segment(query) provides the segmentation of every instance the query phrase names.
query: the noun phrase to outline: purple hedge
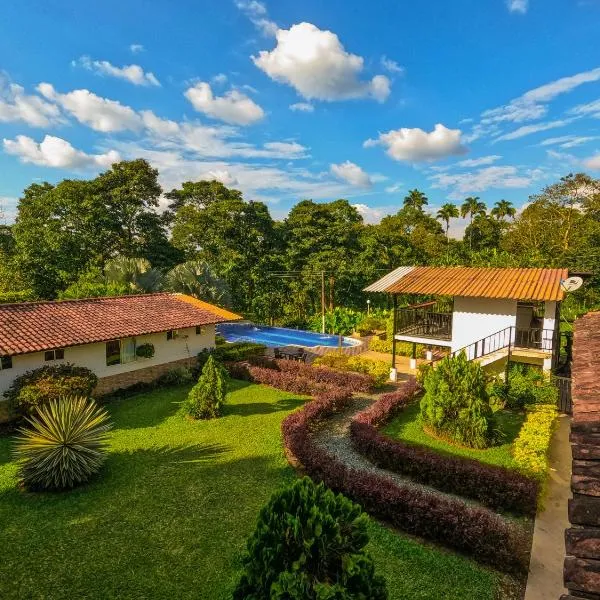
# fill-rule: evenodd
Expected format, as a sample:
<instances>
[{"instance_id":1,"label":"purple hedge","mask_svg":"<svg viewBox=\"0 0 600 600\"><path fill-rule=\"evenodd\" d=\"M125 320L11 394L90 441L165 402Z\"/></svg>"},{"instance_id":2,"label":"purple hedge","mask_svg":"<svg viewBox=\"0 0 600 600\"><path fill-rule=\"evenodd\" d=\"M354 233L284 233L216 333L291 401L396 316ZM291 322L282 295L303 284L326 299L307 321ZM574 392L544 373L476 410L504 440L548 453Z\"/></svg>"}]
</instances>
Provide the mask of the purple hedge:
<instances>
[{"instance_id":1,"label":"purple hedge","mask_svg":"<svg viewBox=\"0 0 600 600\"><path fill-rule=\"evenodd\" d=\"M381 434L376 428L392 418L413 400L418 387L414 384L408 384L397 392L386 394L364 411L355 416L350 427L350 433L354 447L375 465L407 476L414 480L447 492L474 499L493 509L510 511L531 516L536 514L538 487L537 482L512 470L483 464L476 460L466 458L446 456L420 445L408 444Z\"/></svg>"},{"instance_id":2,"label":"purple hedge","mask_svg":"<svg viewBox=\"0 0 600 600\"><path fill-rule=\"evenodd\" d=\"M528 543L521 529L484 508L472 507L457 499L444 498L412 486L400 486L387 477L348 468L341 462L313 443L310 430L315 423L331 415L344 406L350 396L340 391L319 396L300 410L288 416L282 424L282 429L285 447L303 466L312 477L323 482L335 491L340 492L360 503L368 513L402 530L443 544L463 552L471 554L480 561L508 571L525 573L528 563Z\"/></svg>"}]
</instances>

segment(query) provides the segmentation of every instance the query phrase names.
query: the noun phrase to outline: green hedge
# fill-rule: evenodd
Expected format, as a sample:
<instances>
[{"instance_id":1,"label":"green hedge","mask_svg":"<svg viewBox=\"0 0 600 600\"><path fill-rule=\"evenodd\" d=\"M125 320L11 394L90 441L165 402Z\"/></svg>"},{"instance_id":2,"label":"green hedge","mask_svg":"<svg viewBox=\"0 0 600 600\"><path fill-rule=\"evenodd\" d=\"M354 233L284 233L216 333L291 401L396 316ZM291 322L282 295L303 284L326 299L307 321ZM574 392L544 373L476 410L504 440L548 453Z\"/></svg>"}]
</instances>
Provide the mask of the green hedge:
<instances>
[{"instance_id":1,"label":"green hedge","mask_svg":"<svg viewBox=\"0 0 600 600\"><path fill-rule=\"evenodd\" d=\"M198 354L199 368L201 369L207 360L209 355L213 354L215 358L220 362L242 362L254 357L264 355L266 348L264 345L251 342L236 342L232 343L218 343L214 350L204 350Z\"/></svg>"}]
</instances>

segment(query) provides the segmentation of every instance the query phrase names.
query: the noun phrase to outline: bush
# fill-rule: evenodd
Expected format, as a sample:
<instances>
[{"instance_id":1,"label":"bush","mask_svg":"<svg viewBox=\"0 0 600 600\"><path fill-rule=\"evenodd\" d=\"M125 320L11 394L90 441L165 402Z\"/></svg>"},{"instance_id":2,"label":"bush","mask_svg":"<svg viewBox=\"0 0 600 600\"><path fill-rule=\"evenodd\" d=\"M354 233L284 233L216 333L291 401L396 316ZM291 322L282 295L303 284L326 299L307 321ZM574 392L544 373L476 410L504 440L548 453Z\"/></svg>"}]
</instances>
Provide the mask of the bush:
<instances>
[{"instance_id":1,"label":"bush","mask_svg":"<svg viewBox=\"0 0 600 600\"><path fill-rule=\"evenodd\" d=\"M107 443L107 434L111 427L107 413L92 401L82 397L71 396L49 401L45 406L39 406L37 415L25 418L29 426L20 429L14 452L19 464L19 476L23 485L30 490L59 490L71 488L86 481L99 470L104 460Z\"/></svg>"},{"instance_id":2,"label":"bush","mask_svg":"<svg viewBox=\"0 0 600 600\"><path fill-rule=\"evenodd\" d=\"M223 362L239 362L248 360L255 357L259 357L264 355L266 348L264 345L251 342L240 342L228 343L223 341L216 344L216 348L211 350L203 350L198 355L198 360L200 368L205 364L210 354L213 354L218 361Z\"/></svg>"},{"instance_id":3,"label":"bush","mask_svg":"<svg viewBox=\"0 0 600 600\"><path fill-rule=\"evenodd\" d=\"M184 405L184 409L187 414L193 418L198 419L206 419L219 417L221 412L222 405L224 404L227 391L227 375L225 369L211 355L204 366L198 382L190 391Z\"/></svg>"},{"instance_id":4,"label":"bush","mask_svg":"<svg viewBox=\"0 0 600 600\"><path fill-rule=\"evenodd\" d=\"M520 409L533 404L556 404L558 397L558 391L556 387L541 371L526 367L525 365L513 365L508 374L508 380L504 386L504 395L505 407L513 409Z\"/></svg>"},{"instance_id":5,"label":"bush","mask_svg":"<svg viewBox=\"0 0 600 600\"><path fill-rule=\"evenodd\" d=\"M385 361L374 360L358 356L349 356L340 352L330 352L314 360L313 365L320 366L325 366L337 370L361 373L371 376L376 386L381 386L389 381L390 366Z\"/></svg>"},{"instance_id":6,"label":"bush","mask_svg":"<svg viewBox=\"0 0 600 600\"><path fill-rule=\"evenodd\" d=\"M556 405L540 404L530 407L525 421L514 444L513 455L520 469L524 474L534 477L542 482L546 479L548 468L548 455L551 439L558 414Z\"/></svg>"},{"instance_id":7,"label":"bush","mask_svg":"<svg viewBox=\"0 0 600 600\"><path fill-rule=\"evenodd\" d=\"M327 311L325 315L325 328L327 332L334 334L349 335L355 330L362 317L361 313L352 309L338 306L332 311ZM322 314L315 314L309 320L309 328L314 331L322 331Z\"/></svg>"},{"instance_id":8,"label":"bush","mask_svg":"<svg viewBox=\"0 0 600 600\"><path fill-rule=\"evenodd\" d=\"M159 377L156 381L156 385L166 387L183 385L189 383L193 380L192 372L187 367L180 366L168 371Z\"/></svg>"},{"instance_id":9,"label":"bush","mask_svg":"<svg viewBox=\"0 0 600 600\"><path fill-rule=\"evenodd\" d=\"M369 335L377 331L384 331L386 328L386 318L383 316L379 316L369 315L363 317L361 321L357 324L356 329L360 334L362 336Z\"/></svg>"},{"instance_id":10,"label":"bush","mask_svg":"<svg viewBox=\"0 0 600 600\"><path fill-rule=\"evenodd\" d=\"M33 413L35 409L47 402L66 396L76 396L89 397L97 384L97 377L92 371L86 368L66 363L58 365L46 366L29 371L15 379L9 389L4 392L12 412L20 416L25 416Z\"/></svg>"},{"instance_id":11,"label":"bush","mask_svg":"<svg viewBox=\"0 0 600 600\"><path fill-rule=\"evenodd\" d=\"M155 349L153 343L146 343L141 345L136 348L136 357L151 359L150 358L154 357L155 353Z\"/></svg>"},{"instance_id":12,"label":"bush","mask_svg":"<svg viewBox=\"0 0 600 600\"><path fill-rule=\"evenodd\" d=\"M390 337L385 339L381 339L377 337L372 338L369 343L369 349L376 352L391 353L392 351L392 345L391 334ZM401 356L412 357L413 352L412 343L397 341L396 344L396 355ZM422 344L417 344L416 351L418 357L422 357L425 351L426 346Z\"/></svg>"},{"instance_id":13,"label":"bush","mask_svg":"<svg viewBox=\"0 0 600 600\"><path fill-rule=\"evenodd\" d=\"M487 391L485 375L479 364L468 360L463 352L456 356L443 358L435 368L431 367L426 370L423 384L425 393L421 401L420 415L424 426L430 427L437 434L448 437L452 440L473 448L486 448L494 442L493 416Z\"/></svg>"},{"instance_id":14,"label":"bush","mask_svg":"<svg viewBox=\"0 0 600 600\"><path fill-rule=\"evenodd\" d=\"M331 488L360 503L369 514L411 534L418 535L472 555L478 560L492 565L496 568L523 573L527 570L529 546L528 541L519 527L503 519L488 509L470 506L458 499L436 495L412 485L400 485L386 476L348 467L320 446L315 445L311 432L316 423L330 416L345 405L350 395L344 396L321 396L287 417L282 424L284 444L288 454L299 460L312 478L323 482Z\"/></svg>"},{"instance_id":15,"label":"bush","mask_svg":"<svg viewBox=\"0 0 600 600\"><path fill-rule=\"evenodd\" d=\"M384 580L375 574L373 562L364 549L368 541L367 527L368 519L359 506L340 494L336 495L322 484L315 485L307 476L274 495L260 513L256 529L248 541L246 554L243 559L244 572L233 596L234 600L261 599L316 599L335 598L383 600L388 598Z\"/></svg>"},{"instance_id":16,"label":"bush","mask_svg":"<svg viewBox=\"0 0 600 600\"><path fill-rule=\"evenodd\" d=\"M14 291L0 292L0 304L9 303L17 303L35 300L36 298L35 293L31 290L24 290L20 291Z\"/></svg>"}]
</instances>

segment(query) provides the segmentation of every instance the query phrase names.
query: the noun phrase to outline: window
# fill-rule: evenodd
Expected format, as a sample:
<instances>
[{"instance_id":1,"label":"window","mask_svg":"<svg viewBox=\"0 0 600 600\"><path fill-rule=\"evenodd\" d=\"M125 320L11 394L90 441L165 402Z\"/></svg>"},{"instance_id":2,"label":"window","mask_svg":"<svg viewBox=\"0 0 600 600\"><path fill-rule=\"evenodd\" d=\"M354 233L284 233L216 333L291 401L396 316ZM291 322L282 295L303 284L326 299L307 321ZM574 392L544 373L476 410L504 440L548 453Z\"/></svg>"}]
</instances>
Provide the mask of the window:
<instances>
[{"instance_id":1,"label":"window","mask_svg":"<svg viewBox=\"0 0 600 600\"><path fill-rule=\"evenodd\" d=\"M196 335L202 335L204 332L202 327L200 326L196 326Z\"/></svg>"},{"instance_id":2,"label":"window","mask_svg":"<svg viewBox=\"0 0 600 600\"><path fill-rule=\"evenodd\" d=\"M3 370L12 368L12 357L10 356L0 356L0 370Z\"/></svg>"},{"instance_id":3,"label":"window","mask_svg":"<svg viewBox=\"0 0 600 600\"><path fill-rule=\"evenodd\" d=\"M45 352L45 361L49 361L60 360L64 359L64 349L57 349L53 350L50 350Z\"/></svg>"},{"instance_id":4,"label":"window","mask_svg":"<svg viewBox=\"0 0 600 600\"><path fill-rule=\"evenodd\" d=\"M128 338L121 340L121 363L125 364L136 361L136 343L135 338Z\"/></svg>"},{"instance_id":5,"label":"window","mask_svg":"<svg viewBox=\"0 0 600 600\"><path fill-rule=\"evenodd\" d=\"M167 340L169 341L175 339L177 336L177 331L175 330L171 330L167 331Z\"/></svg>"},{"instance_id":6,"label":"window","mask_svg":"<svg viewBox=\"0 0 600 600\"><path fill-rule=\"evenodd\" d=\"M106 343L106 362L107 366L117 365L121 363L120 348L120 340L114 340Z\"/></svg>"}]
</instances>

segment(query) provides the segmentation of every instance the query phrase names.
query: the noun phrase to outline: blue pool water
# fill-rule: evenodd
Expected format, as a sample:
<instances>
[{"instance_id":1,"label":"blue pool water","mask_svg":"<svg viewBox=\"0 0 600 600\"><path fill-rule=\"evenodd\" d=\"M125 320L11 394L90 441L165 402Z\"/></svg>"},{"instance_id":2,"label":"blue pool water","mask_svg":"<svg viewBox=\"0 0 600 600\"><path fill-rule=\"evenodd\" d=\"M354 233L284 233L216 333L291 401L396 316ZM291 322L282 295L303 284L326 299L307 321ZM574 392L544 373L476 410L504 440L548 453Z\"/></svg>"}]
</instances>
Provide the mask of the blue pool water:
<instances>
[{"instance_id":1,"label":"blue pool water","mask_svg":"<svg viewBox=\"0 0 600 600\"><path fill-rule=\"evenodd\" d=\"M270 347L297 346L309 348L319 346L339 347L339 336L286 328L263 326L258 326L251 324L236 324L228 323L217 325L217 334L221 335L227 342L248 341L263 344ZM342 347L351 347L361 343L351 338L342 337Z\"/></svg>"}]
</instances>

